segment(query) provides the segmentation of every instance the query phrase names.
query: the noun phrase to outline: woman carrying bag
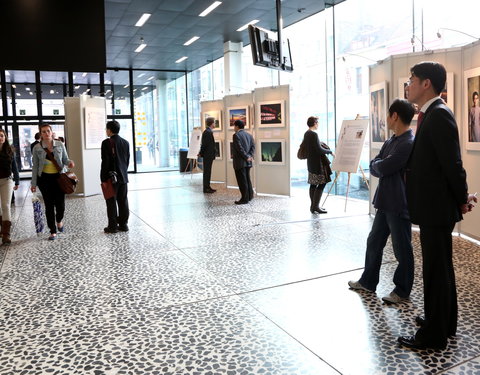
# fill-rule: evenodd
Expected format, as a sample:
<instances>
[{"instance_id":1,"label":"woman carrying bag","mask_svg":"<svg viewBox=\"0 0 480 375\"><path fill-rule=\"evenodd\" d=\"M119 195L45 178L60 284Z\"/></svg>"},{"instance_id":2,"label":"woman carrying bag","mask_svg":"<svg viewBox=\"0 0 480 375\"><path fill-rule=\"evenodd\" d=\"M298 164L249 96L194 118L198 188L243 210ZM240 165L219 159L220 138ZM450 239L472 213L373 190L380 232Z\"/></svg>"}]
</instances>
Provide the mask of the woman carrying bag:
<instances>
[{"instance_id":1,"label":"woman carrying bag","mask_svg":"<svg viewBox=\"0 0 480 375\"><path fill-rule=\"evenodd\" d=\"M310 129L305 132L303 142L307 158L308 178L308 182L310 185L309 191L311 204L310 209L310 213L323 214L328 212L324 209L319 207L319 203L326 184L331 181L330 176L332 172L329 166L330 163L326 156L328 154L334 155L327 145L323 143L320 143L317 133L314 131L318 129L318 117L308 117L307 124Z\"/></svg>"},{"instance_id":2,"label":"woman carrying bag","mask_svg":"<svg viewBox=\"0 0 480 375\"><path fill-rule=\"evenodd\" d=\"M60 141L53 139L53 133L50 125L46 124L40 125L41 142L34 147L32 154L32 158L33 162L31 188L32 193L36 192L37 184L42 194L45 205L45 212L50 233L49 240L56 240L57 231L64 232L63 220L65 209L65 193L61 190L57 181L59 174L55 162L61 169L61 173L67 168L74 168L74 162L69 159L64 144Z\"/></svg>"},{"instance_id":3,"label":"woman carrying bag","mask_svg":"<svg viewBox=\"0 0 480 375\"><path fill-rule=\"evenodd\" d=\"M13 191L18 189L19 181L19 174L14 155L5 132L3 129L0 129L0 195L1 205L0 218L2 238L2 244L11 244L10 232L11 228L11 203Z\"/></svg>"}]
</instances>

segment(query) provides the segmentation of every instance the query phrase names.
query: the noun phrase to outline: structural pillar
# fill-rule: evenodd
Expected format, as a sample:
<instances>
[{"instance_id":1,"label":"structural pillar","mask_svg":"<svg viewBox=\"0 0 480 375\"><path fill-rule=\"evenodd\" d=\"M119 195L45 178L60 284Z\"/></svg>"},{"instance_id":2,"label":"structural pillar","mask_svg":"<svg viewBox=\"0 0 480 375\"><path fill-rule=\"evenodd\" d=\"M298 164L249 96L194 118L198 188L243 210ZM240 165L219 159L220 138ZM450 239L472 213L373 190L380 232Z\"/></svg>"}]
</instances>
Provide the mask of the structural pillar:
<instances>
[{"instance_id":1,"label":"structural pillar","mask_svg":"<svg viewBox=\"0 0 480 375\"><path fill-rule=\"evenodd\" d=\"M228 41L224 43L224 81L225 89L224 91L225 95L229 95L233 94L244 93L245 89L243 88L242 75L242 62L243 42L234 42Z\"/></svg>"}]
</instances>

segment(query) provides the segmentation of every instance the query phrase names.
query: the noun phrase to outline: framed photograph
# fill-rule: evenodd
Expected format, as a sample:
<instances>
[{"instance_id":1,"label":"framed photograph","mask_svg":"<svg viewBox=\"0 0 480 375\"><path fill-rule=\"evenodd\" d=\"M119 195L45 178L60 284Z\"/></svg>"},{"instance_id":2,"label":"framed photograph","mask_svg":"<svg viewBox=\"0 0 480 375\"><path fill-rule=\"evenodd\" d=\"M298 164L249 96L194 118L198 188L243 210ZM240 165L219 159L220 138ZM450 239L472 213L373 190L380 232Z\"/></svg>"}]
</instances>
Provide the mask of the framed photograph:
<instances>
[{"instance_id":1,"label":"framed photograph","mask_svg":"<svg viewBox=\"0 0 480 375\"><path fill-rule=\"evenodd\" d=\"M260 139L259 142L259 155L258 159L260 164L265 165L285 165L285 139Z\"/></svg>"},{"instance_id":2,"label":"framed photograph","mask_svg":"<svg viewBox=\"0 0 480 375\"><path fill-rule=\"evenodd\" d=\"M408 85L409 78L407 77L403 77L398 79L398 98L403 99L408 99L407 97L406 88ZM412 122L417 120L419 111L420 111L417 105L414 104L416 110Z\"/></svg>"},{"instance_id":3,"label":"framed photograph","mask_svg":"<svg viewBox=\"0 0 480 375\"><path fill-rule=\"evenodd\" d=\"M259 102L257 109L257 123L259 127L285 127L285 106L283 100L276 100L278 101Z\"/></svg>"},{"instance_id":4,"label":"framed photograph","mask_svg":"<svg viewBox=\"0 0 480 375\"><path fill-rule=\"evenodd\" d=\"M215 120L215 127L212 131L220 131L222 130L221 111L216 110L212 110L210 111L206 111L202 113L203 124L202 122L203 129L205 129L206 123L206 119L209 117L213 117Z\"/></svg>"},{"instance_id":5,"label":"framed photograph","mask_svg":"<svg viewBox=\"0 0 480 375\"><path fill-rule=\"evenodd\" d=\"M228 143L228 150L227 148L228 152L227 152L228 154L228 161L232 162L233 160L233 140L230 140Z\"/></svg>"},{"instance_id":6,"label":"framed photograph","mask_svg":"<svg viewBox=\"0 0 480 375\"><path fill-rule=\"evenodd\" d=\"M380 83L370 86L370 110L369 114L370 124L370 138L372 147L380 148L387 139L387 128L386 123L387 103L387 82L385 81Z\"/></svg>"},{"instance_id":7,"label":"framed photograph","mask_svg":"<svg viewBox=\"0 0 480 375\"><path fill-rule=\"evenodd\" d=\"M222 142L224 141L220 140L215 140L215 160L223 160L223 155Z\"/></svg>"},{"instance_id":8,"label":"framed photograph","mask_svg":"<svg viewBox=\"0 0 480 375\"><path fill-rule=\"evenodd\" d=\"M464 72L465 85L464 83L465 90L464 97L465 108L463 109L465 112L465 118L467 123L464 127L464 131L465 145L467 150L480 150L480 105L479 101L480 89L480 68L475 68Z\"/></svg>"},{"instance_id":9,"label":"framed photograph","mask_svg":"<svg viewBox=\"0 0 480 375\"><path fill-rule=\"evenodd\" d=\"M229 121L229 128L230 130L234 130L234 123L236 120L240 120L244 122L245 124L245 129L249 129L249 115L248 106L239 106L237 107L229 107L227 110L228 117Z\"/></svg>"}]
</instances>

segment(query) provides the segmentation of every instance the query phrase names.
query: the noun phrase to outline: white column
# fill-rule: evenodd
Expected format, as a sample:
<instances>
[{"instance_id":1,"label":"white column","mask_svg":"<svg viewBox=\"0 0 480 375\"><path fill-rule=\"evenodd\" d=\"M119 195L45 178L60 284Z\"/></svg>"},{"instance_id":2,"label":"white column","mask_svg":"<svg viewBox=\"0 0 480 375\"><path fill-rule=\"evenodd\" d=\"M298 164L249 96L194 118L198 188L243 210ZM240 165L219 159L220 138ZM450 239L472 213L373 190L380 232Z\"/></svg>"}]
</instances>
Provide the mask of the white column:
<instances>
[{"instance_id":1,"label":"white column","mask_svg":"<svg viewBox=\"0 0 480 375\"><path fill-rule=\"evenodd\" d=\"M237 43L228 41L224 43L224 73L225 95L244 93L242 78L242 61L243 43L239 42Z\"/></svg>"}]
</instances>

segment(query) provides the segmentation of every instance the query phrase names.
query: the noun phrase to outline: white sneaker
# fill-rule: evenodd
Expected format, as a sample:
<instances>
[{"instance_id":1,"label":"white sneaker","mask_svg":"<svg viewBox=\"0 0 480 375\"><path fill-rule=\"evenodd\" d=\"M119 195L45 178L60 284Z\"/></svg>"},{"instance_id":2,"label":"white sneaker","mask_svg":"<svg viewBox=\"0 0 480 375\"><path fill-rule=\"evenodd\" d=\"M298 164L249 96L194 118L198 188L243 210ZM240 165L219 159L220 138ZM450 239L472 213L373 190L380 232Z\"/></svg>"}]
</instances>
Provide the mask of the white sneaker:
<instances>
[{"instance_id":1,"label":"white sneaker","mask_svg":"<svg viewBox=\"0 0 480 375\"><path fill-rule=\"evenodd\" d=\"M369 289L365 287L358 281L349 281L348 284L351 289L356 290L361 290L369 292L374 292L374 291Z\"/></svg>"},{"instance_id":2,"label":"white sneaker","mask_svg":"<svg viewBox=\"0 0 480 375\"><path fill-rule=\"evenodd\" d=\"M390 304L394 304L403 303L409 301L409 298L403 298L399 296L394 292L392 291L389 295L382 297L382 300L387 303Z\"/></svg>"}]
</instances>

